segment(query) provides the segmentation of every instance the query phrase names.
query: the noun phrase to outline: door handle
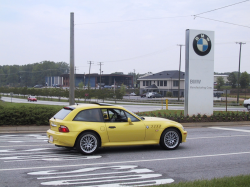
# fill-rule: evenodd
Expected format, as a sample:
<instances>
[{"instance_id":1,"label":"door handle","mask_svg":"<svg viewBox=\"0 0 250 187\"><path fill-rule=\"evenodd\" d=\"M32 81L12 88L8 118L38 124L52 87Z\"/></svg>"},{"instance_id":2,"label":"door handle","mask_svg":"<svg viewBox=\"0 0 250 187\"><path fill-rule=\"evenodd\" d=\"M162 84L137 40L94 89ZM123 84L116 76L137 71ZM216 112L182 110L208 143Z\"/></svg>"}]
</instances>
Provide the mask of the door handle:
<instances>
[{"instance_id":1,"label":"door handle","mask_svg":"<svg viewBox=\"0 0 250 187\"><path fill-rule=\"evenodd\" d=\"M116 128L116 126L109 126L109 128Z\"/></svg>"}]
</instances>

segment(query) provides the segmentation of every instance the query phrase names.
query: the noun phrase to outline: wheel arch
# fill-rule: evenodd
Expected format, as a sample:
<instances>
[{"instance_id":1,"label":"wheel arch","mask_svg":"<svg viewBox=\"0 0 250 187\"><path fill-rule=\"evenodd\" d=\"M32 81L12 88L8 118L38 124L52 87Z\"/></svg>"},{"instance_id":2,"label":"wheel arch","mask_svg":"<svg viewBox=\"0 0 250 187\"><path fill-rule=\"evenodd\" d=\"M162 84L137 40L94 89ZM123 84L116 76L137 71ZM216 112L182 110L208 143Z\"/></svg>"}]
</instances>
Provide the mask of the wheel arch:
<instances>
[{"instance_id":1,"label":"wheel arch","mask_svg":"<svg viewBox=\"0 0 250 187\"><path fill-rule=\"evenodd\" d=\"M85 130L80 133L78 135L75 141L74 146L75 148L76 146L76 142L77 144L78 139L82 134L87 132L91 132L95 134L96 134L100 141L99 142L98 148L99 146L100 148L102 144L102 140L100 136L96 131L92 130Z\"/></svg>"},{"instance_id":2,"label":"wheel arch","mask_svg":"<svg viewBox=\"0 0 250 187\"><path fill-rule=\"evenodd\" d=\"M166 127L162 132L159 140L159 144L160 144L161 138L163 134L166 130L173 129L177 130L179 134L181 139L180 143L182 143L182 134L180 130L179 129L179 128L172 126L168 126L170 127Z\"/></svg>"}]
</instances>

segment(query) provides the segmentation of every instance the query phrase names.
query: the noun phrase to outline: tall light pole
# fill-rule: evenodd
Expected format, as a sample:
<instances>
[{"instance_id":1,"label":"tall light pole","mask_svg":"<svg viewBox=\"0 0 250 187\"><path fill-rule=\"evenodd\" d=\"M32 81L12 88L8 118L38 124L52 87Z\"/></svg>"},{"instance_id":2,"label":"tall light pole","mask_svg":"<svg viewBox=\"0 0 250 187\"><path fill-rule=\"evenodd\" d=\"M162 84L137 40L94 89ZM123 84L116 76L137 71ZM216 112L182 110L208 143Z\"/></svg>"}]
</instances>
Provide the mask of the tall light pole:
<instances>
[{"instance_id":1,"label":"tall light pole","mask_svg":"<svg viewBox=\"0 0 250 187\"><path fill-rule=\"evenodd\" d=\"M72 11L70 14L70 82L69 99L69 103L70 105L74 105L75 103L75 89L74 91L75 87L74 74L74 14Z\"/></svg>"},{"instance_id":2,"label":"tall light pole","mask_svg":"<svg viewBox=\"0 0 250 187\"><path fill-rule=\"evenodd\" d=\"M181 62L181 50L182 46L186 46L185 45L179 44L176 45L179 46L180 46L180 54L179 67L179 76L178 89L178 102L180 98L180 76Z\"/></svg>"},{"instance_id":3,"label":"tall light pole","mask_svg":"<svg viewBox=\"0 0 250 187\"><path fill-rule=\"evenodd\" d=\"M239 104L239 89L240 75L240 69L241 55L241 48L242 44L246 44L247 43L240 42L236 42L236 44L240 44L239 58L239 63L238 76L238 84L237 97L237 104Z\"/></svg>"}]
</instances>

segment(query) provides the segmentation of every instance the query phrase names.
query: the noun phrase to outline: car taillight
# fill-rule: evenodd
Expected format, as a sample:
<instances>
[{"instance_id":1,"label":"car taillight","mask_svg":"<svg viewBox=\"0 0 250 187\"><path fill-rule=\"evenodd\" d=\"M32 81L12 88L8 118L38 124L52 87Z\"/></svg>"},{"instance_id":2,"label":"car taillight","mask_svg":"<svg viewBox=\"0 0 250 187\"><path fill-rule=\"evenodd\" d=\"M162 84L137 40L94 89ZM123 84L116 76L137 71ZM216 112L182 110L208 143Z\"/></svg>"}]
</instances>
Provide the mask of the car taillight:
<instances>
[{"instance_id":1,"label":"car taillight","mask_svg":"<svg viewBox=\"0 0 250 187\"><path fill-rule=\"evenodd\" d=\"M60 126L59 128L59 132L65 132L63 133L69 132L69 129L65 126Z\"/></svg>"}]
</instances>

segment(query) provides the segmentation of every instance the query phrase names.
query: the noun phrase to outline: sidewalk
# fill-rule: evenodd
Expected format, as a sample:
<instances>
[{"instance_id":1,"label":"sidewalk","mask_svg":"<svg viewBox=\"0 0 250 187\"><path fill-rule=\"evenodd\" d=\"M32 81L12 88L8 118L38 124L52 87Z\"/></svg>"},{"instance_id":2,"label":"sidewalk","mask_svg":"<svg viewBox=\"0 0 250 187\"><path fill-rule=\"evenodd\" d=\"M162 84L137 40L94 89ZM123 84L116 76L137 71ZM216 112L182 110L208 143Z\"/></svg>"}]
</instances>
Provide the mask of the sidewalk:
<instances>
[{"instance_id":1,"label":"sidewalk","mask_svg":"<svg viewBox=\"0 0 250 187\"><path fill-rule=\"evenodd\" d=\"M49 126L4 126L0 127L0 134L7 133L46 133L46 131L51 127ZM194 128L204 127L223 126L240 126L249 125L250 127L250 122L248 121L240 121L236 122L212 122L194 123L182 123L182 125L186 128Z\"/></svg>"}]
</instances>

